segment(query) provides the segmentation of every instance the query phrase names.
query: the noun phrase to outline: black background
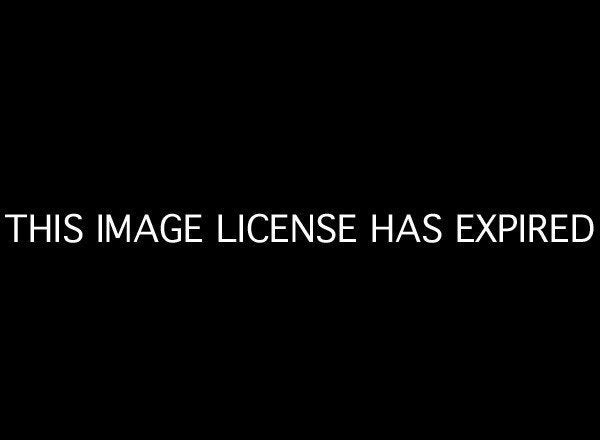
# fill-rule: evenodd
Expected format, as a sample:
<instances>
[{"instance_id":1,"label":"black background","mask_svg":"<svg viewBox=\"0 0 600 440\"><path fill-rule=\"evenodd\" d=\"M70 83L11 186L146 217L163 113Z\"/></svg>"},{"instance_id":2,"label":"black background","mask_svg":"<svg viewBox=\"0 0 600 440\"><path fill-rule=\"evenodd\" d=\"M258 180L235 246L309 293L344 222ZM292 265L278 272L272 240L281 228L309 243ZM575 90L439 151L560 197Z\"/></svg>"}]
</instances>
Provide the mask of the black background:
<instances>
[{"instance_id":1,"label":"black background","mask_svg":"<svg viewBox=\"0 0 600 440\"><path fill-rule=\"evenodd\" d=\"M114 421L133 420L135 426L174 430L187 421L203 426L207 419L226 429L273 428L281 422L288 433L328 420L331 430L401 428L407 419L427 430L473 428L481 421L488 430L511 429L515 422L532 421L531 427L573 428L573 413L582 421L588 412L585 398L593 392L593 342L597 335L594 275L597 241L586 245L518 246L461 246L455 243L453 219L457 213L585 213L597 219L593 154L597 94L591 30L580 17L549 20L539 15L451 11L310 14L237 10L218 15L211 11L153 15L120 13L100 20L99 12L63 22L29 12L7 34L3 63L3 109L2 212L42 213L151 212L201 213L209 218L219 212L355 212L361 214L361 244L318 247L271 246L259 248L178 247L14 246L3 240L3 324L11 413L22 416L37 408L53 426L82 420L88 426L108 427ZM373 213L440 213L447 222L444 241L438 246L371 247L365 221Z\"/></svg>"}]
</instances>

